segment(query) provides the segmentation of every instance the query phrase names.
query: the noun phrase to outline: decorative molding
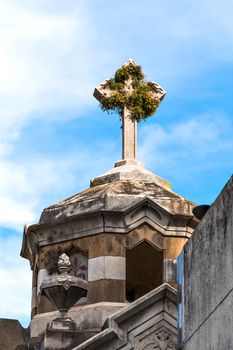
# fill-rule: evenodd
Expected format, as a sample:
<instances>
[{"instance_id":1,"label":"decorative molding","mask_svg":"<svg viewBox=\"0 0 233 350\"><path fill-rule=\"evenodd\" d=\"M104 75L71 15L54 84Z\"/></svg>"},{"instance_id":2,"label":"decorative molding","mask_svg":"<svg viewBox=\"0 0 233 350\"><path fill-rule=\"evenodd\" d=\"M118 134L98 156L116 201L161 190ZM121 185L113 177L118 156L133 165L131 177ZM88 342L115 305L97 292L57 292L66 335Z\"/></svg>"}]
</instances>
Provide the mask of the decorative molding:
<instances>
[{"instance_id":1,"label":"decorative molding","mask_svg":"<svg viewBox=\"0 0 233 350\"><path fill-rule=\"evenodd\" d=\"M87 256L83 255L85 254L77 253L75 253L70 256L71 267L70 265L70 275L81 278L85 280L88 280L88 267L87 269L88 261Z\"/></svg>"},{"instance_id":2,"label":"decorative molding","mask_svg":"<svg viewBox=\"0 0 233 350\"><path fill-rule=\"evenodd\" d=\"M174 334L167 329L166 327L162 327L160 330L154 333L148 337L144 338L141 343L139 348L136 347L135 349L142 350L178 350L178 348Z\"/></svg>"}]
</instances>

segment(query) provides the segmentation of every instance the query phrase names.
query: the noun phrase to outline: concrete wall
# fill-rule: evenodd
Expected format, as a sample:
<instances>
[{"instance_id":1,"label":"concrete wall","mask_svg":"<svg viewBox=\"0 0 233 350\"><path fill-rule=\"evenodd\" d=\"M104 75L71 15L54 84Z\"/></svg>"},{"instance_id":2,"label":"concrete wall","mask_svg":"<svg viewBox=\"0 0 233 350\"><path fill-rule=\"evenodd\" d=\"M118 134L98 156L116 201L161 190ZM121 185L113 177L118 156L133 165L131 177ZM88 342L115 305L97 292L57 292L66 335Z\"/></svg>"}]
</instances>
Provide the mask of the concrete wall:
<instances>
[{"instance_id":1,"label":"concrete wall","mask_svg":"<svg viewBox=\"0 0 233 350\"><path fill-rule=\"evenodd\" d=\"M215 202L207 212L194 232L192 237L184 247L183 252L179 258L178 264L179 268L180 288L181 296L179 314L179 325L181 329L181 337L182 345L184 350L194 350L198 349L203 350L218 350L233 349L233 269L233 178L232 176Z\"/></svg>"}]
</instances>

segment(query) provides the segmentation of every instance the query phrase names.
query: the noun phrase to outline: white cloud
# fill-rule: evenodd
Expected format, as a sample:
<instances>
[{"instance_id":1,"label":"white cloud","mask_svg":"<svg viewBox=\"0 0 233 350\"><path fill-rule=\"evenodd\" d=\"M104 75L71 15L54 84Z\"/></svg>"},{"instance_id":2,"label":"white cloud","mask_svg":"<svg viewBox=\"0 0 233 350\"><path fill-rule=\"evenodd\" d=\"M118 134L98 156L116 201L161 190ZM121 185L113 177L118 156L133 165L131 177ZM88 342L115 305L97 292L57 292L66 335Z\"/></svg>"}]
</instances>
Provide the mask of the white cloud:
<instances>
[{"instance_id":1,"label":"white cloud","mask_svg":"<svg viewBox=\"0 0 233 350\"><path fill-rule=\"evenodd\" d=\"M21 231L25 223L31 223L38 220L38 208L41 204L43 196L52 195L56 191L56 187L64 186L64 177L67 181L69 185L72 176L69 172L69 165L64 161L62 165L60 164L61 168L57 169L56 161L40 157L35 158L30 162L25 162L23 163L0 161L1 172L0 191L0 209L1 213L0 222L0 226L11 227L20 231Z\"/></svg>"},{"instance_id":2,"label":"white cloud","mask_svg":"<svg viewBox=\"0 0 233 350\"><path fill-rule=\"evenodd\" d=\"M233 126L231 118L220 113L212 112L200 115L188 117L184 120L162 127L158 124L144 125L141 128L141 137L140 156L146 163L151 168L156 172L160 171L177 176L180 180L185 177L191 177L195 173L199 173L204 172L214 167L218 168L225 165L232 164L233 141L231 136L233 133Z\"/></svg>"},{"instance_id":3,"label":"white cloud","mask_svg":"<svg viewBox=\"0 0 233 350\"><path fill-rule=\"evenodd\" d=\"M17 105L11 106L24 112L56 105L74 103L78 99L85 98L89 81L89 77L87 71L89 48L89 32L87 15L82 6L76 7L80 15L76 18L73 14L59 13L47 13L45 9L43 11L33 10L23 6L14 6L9 2L4 5L1 3L0 19L2 24L0 28L1 34L1 59L0 63L1 85L0 90L1 96L5 97L5 101L8 109L10 100L14 98ZM75 80L84 87L75 92L73 84ZM72 54L79 46L82 53L78 56L75 51L75 62L73 59Z\"/></svg>"},{"instance_id":4,"label":"white cloud","mask_svg":"<svg viewBox=\"0 0 233 350\"><path fill-rule=\"evenodd\" d=\"M94 87L90 82L92 78L89 68L91 32L88 14L82 2L74 5L74 11L49 11L47 4L40 7L24 1L20 2L15 1L9 2L0 1L0 74L1 78L0 93L0 205L1 212L0 224L18 229L26 222L34 221L43 196L60 185L61 187L64 176L69 184L73 176L70 172L71 162L64 160L57 166L58 159L51 160L47 155L33 154L32 149L30 161L22 154L15 160L14 151L22 137L23 127L39 114L43 118L43 112L60 108L72 108L75 104L79 113L83 105L88 104L90 90ZM69 118L66 112L62 118Z\"/></svg>"},{"instance_id":5,"label":"white cloud","mask_svg":"<svg viewBox=\"0 0 233 350\"><path fill-rule=\"evenodd\" d=\"M115 64L120 64L122 59L127 59L130 53L138 53L138 48L143 47L143 40L151 42L142 51L159 65L159 70L165 74L170 74L178 76L190 73L208 61L210 57L221 58L226 54L230 55L233 32L231 24L233 19L233 12L227 0L220 4L207 1L200 5L200 1L192 2L188 6L184 6L183 2L175 2L162 3L158 6L151 1L147 1L148 6L143 7L136 2L132 8L132 2L114 6L117 21L112 21L113 7L103 2L98 5L98 9L90 2L71 2L71 6L62 6L53 1L48 7L45 2L33 3L26 1L0 2L0 31L1 35L0 58L0 73L1 77L0 94L0 119L7 119L19 124L41 111L75 106L77 109L93 102L91 96L95 83L106 64L115 68ZM156 26L159 30L150 31L152 17L156 21ZM140 19L144 21L143 27L136 25ZM122 12L126 14L127 21L121 18ZM107 71L105 66L105 74L110 75L112 71ZM156 11L148 11L148 7L155 8ZM158 48L155 56L150 52ZM138 34L139 41L135 40ZM203 56L199 59L200 52Z\"/></svg>"},{"instance_id":6,"label":"white cloud","mask_svg":"<svg viewBox=\"0 0 233 350\"><path fill-rule=\"evenodd\" d=\"M21 136L22 128L35 117L45 117L49 111L68 108L76 107L77 111L76 116L80 113L83 106L93 102L90 97L93 87L93 80L90 66L91 54L91 32L89 15L81 2L75 5L75 11L63 11L59 12L46 10L47 6L39 9L35 6L29 7L28 1L16 2L18 1L8 2L0 1L0 74L1 78L0 91L0 155L9 153L12 149L12 143ZM63 118L70 118L69 113L63 113ZM54 115L50 113L50 120Z\"/></svg>"},{"instance_id":7,"label":"white cloud","mask_svg":"<svg viewBox=\"0 0 233 350\"><path fill-rule=\"evenodd\" d=\"M105 149L103 144L98 146L101 153L101 157L93 157L91 150L85 149L81 146L74 150L69 151L61 157L57 156L52 159L41 154L32 154L30 159L26 157L19 160L0 160L0 166L1 170L0 179L0 226L13 228L21 232L25 223L34 223L38 222L40 212L44 206L51 205L60 200L69 193L70 195L74 194L72 191L78 192L89 185L89 179L103 172L106 168L106 164L111 164L112 155L110 153L110 149L115 150L110 143Z\"/></svg>"}]
</instances>

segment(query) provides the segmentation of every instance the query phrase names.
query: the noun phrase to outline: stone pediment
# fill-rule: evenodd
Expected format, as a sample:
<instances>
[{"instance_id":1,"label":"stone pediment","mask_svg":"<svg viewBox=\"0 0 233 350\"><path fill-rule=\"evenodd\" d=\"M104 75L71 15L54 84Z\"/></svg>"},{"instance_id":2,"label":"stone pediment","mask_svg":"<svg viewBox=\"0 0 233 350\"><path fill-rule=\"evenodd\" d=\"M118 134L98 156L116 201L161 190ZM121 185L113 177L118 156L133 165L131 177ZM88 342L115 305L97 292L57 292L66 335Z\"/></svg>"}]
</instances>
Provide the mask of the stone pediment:
<instances>
[{"instance_id":1,"label":"stone pediment","mask_svg":"<svg viewBox=\"0 0 233 350\"><path fill-rule=\"evenodd\" d=\"M120 311L108 318L101 332L72 350L114 350L121 349L150 350L154 349L161 350L174 350L178 349L177 342L177 328L176 324L177 304L177 295L176 290L164 283L163 285L153 290Z\"/></svg>"}]
</instances>

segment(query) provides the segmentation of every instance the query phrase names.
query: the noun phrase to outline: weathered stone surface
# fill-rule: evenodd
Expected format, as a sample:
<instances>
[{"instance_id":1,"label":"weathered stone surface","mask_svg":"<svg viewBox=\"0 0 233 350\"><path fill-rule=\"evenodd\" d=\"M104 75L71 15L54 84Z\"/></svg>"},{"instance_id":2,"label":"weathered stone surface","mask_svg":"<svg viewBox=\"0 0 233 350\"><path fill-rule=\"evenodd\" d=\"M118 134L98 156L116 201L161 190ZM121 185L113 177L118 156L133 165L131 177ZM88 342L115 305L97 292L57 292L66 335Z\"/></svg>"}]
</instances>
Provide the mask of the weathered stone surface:
<instances>
[{"instance_id":1,"label":"weathered stone surface","mask_svg":"<svg viewBox=\"0 0 233 350\"><path fill-rule=\"evenodd\" d=\"M193 217L192 210L195 206L195 204L176 194L152 182L132 181L117 181L114 182L96 186L44 210L41 217L40 224L30 226L25 229L21 255L29 259L33 266L33 257L35 256L38 246L42 246L98 234L103 232L126 233L138 226L146 222L153 226L165 235L173 235L189 237L197 223Z\"/></svg>"},{"instance_id":2,"label":"weathered stone surface","mask_svg":"<svg viewBox=\"0 0 233 350\"><path fill-rule=\"evenodd\" d=\"M107 317L126 306L126 303L102 302L101 303L81 305L74 306L69 310L68 315L70 317L75 321L77 329L82 332L91 332L94 334L99 333ZM49 325L55 318L59 317L59 311L54 311L52 312L42 313L34 316L31 322L30 327L30 333L32 338L38 337L45 332L48 323Z\"/></svg>"},{"instance_id":3,"label":"weathered stone surface","mask_svg":"<svg viewBox=\"0 0 233 350\"><path fill-rule=\"evenodd\" d=\"M164 262L164 281L168 283L176 283L177 281L177 273L176 275L177 267L177 263L176 259L165 259Z\"/></svg>"},{"instance_id":4,"label":"weathered stone surface","mask_svg":"<svg viewBox=\"0 0 233 350\"><path fill-rule=\"evenodd\" d=\"M175 290L167 284L164 284L132 303L127 307L108 318L102 331L97 335L91 338L74 349L75 350L107 350L126 349L145 350L149 349L168 350L178 350L177 341L176 314L176 300L177 296Z\"/></svg>"},{"instance_id":5,"label":"weathered stone surface","mask_svg":"<svg viewBox=\"0 0 233 350\"><path fill-rule=\"evenodd\" d=\"M93 258L88 260L88 281L94 281L104 279L110 279L125 280L125 258L123 257L111 256L98 256L100 257Z\"/></svg>"},{"instance_id":6,"label":"weathered stone surface","mask_svg":"<svg viewBox=\"0 0 233 350\"><path fill-rule=\"evenodd\" d=\"M2 319L1 317L0 322L0 349L3 350L13 350L19 345L21 345L26 344L29 337L29 332L28 330L23 328L19 322L18 320L6 319Z\"/></svg>"},{"instance_id":7,"label":"weathered stone surface","mask_svg":"<svg viewBox=\"0 0 233 350\"><path fill-rule=\"evenodd\" d=\"M145 198L149 198L157 203L158 205L172 213L189 214L193 217L192 210L195 204L175 193L169 189L164 180L144 169L143 171L138 167L128 170L128 165L115 168L109 172L98 177L93 180L97 184L80 193L43 210L39 224L58 222L81 214L92 213L102 210L118 211L136 204L136 203Z\"/></svg>"},{"instance_id":8,"label":"weathered stone surface","mask_svg":"<svg viewBox=\"0 0 233 350\"><path fill-rule=\"evenodd\" d=\"M193 217L190 213L193 204L189 203L189 210L187 205L179 207L171 213L163 208L153 199L149 197L136 199L134 203L121 210L115 211L102 210L95 213L89 213L77 215L68 220L51 224L34 225L27 230L25 234L25 240L24 253L28 254L33 268L34 264L34 257L37 256L37 268L34 273L38 275L37 284L37 300L33 301L37 308L33 314L32 326L34 324L34 318L36 313L46 313L54 310L52 305L41 293L41 283L47 274L45 260L45 255L59 248L64 251L72 247L76 247L86 252L90 259L106 256L110 256L119 258L123 258L127 248L131 249L136 245L144 241L150 242L155 248L164 251L163 259L176 259L184 244L193 231L193 227L196 223ZM89 281L89 286L88 301L94 303L103 301L124 302L126 297L125 280L105 280L99 281ZM133 196L141 193L146 187L139 183L139 188L133 189L133 184L128 185L122 189L122 184L118 184L121 191L131 191ZM114 278L119 275L119 268L115 263L116 271L111 271ZM161 271L153 271L160 276ZM105 274L105 278L110 278L110 274ZM117 284L113 292L113 283ZM166 281L167 276L165 274L163 281ZM170 278L168 282L174 285ZM180 197L173 196L174 200ZM48 323L50 319L47 313ZM149 188L154 186L148 184ZM160 264L157 266L164 266ZM40 247L39 251L36 250Z\"/></svg>"},{"instance_id":9,"label":"weathered stone surface","mask_svg":"<svg viewBox=\"0 0 233 350\"><path fill-rule=\"evenodd\" d=\"M126 301L125 294L125 280L109 279L106 279L102 280L89 282L88 302L92 303L99 302L108 302L123 303Z\"/></svg>"},{"instance_id":10,"label":"weathered stone surface","mask_svg":"<svg viewBox=\"0 0 233 350\"><path fill-rule=\"evenodd\" d=\"M88 339L93 336L93 333L88 332L68 331L50 330L46 330L43 339L40 344L40 350L69 350L82 343Z\"/></svg>"},{"instance_id":11,"label":"weathered stone surface","mask_svg":"<svg viewBox=\"0 0 233 350\"><path fill-rule=\"evenodd\" d=\"M233 339L232 335L233 319L232 306L233 308L233 281L232 277L233 273L233 178L232 176L212 206L207 212L194 232L192 237L184 247L182 255L179 258L179 272L181 285L180 290L182 294L180 313L180 324L183 349L188 350L204 349L219 350L233 349Z\"/></svg>"},{"instance_id":12,"label":"weathered stone surface","mask_svg":"<svg viewBox=\"0 0 233 350\"><path fill-rule=\"evenodd\" d=\"M123 160L116 163L114 168L99 176L91 180L91 186L97 186L116 181L137 181L149 183L154 183L165 188L169 190L171 189L171 184L157 175L144 168L144 164L142 162L135 160Z\"/></svg>"}]
</instances>

